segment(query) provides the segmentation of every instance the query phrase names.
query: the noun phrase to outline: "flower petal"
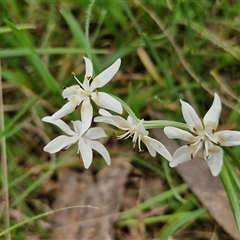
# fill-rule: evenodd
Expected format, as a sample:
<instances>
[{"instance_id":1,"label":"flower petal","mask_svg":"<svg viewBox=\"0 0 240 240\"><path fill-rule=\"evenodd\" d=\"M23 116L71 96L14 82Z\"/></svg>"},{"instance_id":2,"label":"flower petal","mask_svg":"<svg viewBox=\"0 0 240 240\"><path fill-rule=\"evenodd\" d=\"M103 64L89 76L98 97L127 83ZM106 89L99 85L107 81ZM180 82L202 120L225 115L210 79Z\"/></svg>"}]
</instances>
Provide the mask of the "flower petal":
<instances>
[{"instance_id":1,"label":"flower petal","mask_svg":"<svg viewBox=\"0 0 240 240\"><path fill-rule=\"evenodd\" d=\"M68 114L72 113L76 108L78 106L77 102L73 101L70 101L66 103L61 109L54 113L51 117L53 120L56 120L61 118L67 115Z\"/></svg>"},{"instance_id":2,"label":"flower petal","mask_svg":"<svg viewBox=\"0 0 240 240\"><path fill-rule=\"evenodd\" d=\"M149 134L149 130L148 132L144 127L143 122L144 120L143 119L139 121L136 127L136 130L138 133L143 135L146 136Z\"/></svg>"},{"instance_id":3,"label":"flower petal","mask_svg":"<svg viewBox=\"0 0 240 240\"><path fill-rule=\"evenodd\" d=\"M222 167L223 161L223 152L222 148L215 145L211 145L213 146L208 149L209 151L209 158L207 159L205 159L208 165L213 176L217 176L220 172Z\"/></svg>"},{"instance_id":4,"label":"flower petal","mask_svg":"<svg viewBox=\"0 0 240 240\"><path fill-rule=\"evenodd\" d=\"M148 149L149 149L149 145L150 146L157 152L169 161L172 161L173 160L171 155L164 145L160 142L155 139L152 138L147 136L144 136L142 139L143 143L144 142ZM151 149L149 150L150 154L154 157L151 153Z\"/></svg>"},{"instance_id":5,"label":"flower petal","mask_svg":"<svg viewBox=\"0 0 240 240\"><path fill-rule=\"evenodd\" d=\"M190 133L186 131L182 130L178 128L172 127L165 127L164 129L164 133L166 134L168 138L173 139L181 139L188 142L189 143L191 143L195 141L196 137L195 137Z\"/></svg>"},{"instance_id":6,"label":"flower petal","mask_svg":"<svg viewBox=\"0 0 240 240\"><path fill-rule=\"evenodd\" d=\"M84 58L86 71L85 74L84 81L86 80L90 80L92 78L93 74L93 68L91 60L85 57L82 58Z\"/></svg>"},{"instance_id":7,"label":"flower petal","mask_svg":"<svg viewBox=\"0 0 240 240\"><path fill-rule=\"evenodd\" d=\"M79 136L82 136L80 135L82 127L82 122L79 120L75 120L77 121L72 121L74 128L75 132L78 133Z\"/></svg>"},{"instance_id":8,"label":"flower petal","mask_svg":"<svg viewBox=\"0 0 240 240\"><path fill-rule=\"evenodd\" d=\"M156 150L148 143L143 141L146 146L149 153L152 157L156 157Z\"/></svg>"},{"instance_id":9,"label":"flower petal","mask_svg":"<svg viewBox=\"0 0 240 240\"><path fill-rule=\"evenodd\" d=\"M225 130L224 131L220 131L215 133L210 136L211 138L209 139L214 140L214 142L223 146L235 146L240 145L240 133L239 131L235 131Z\"/></svg>"},{"instance_id":10,"label":"flower petal","mask_svg":"<svg viewBox=\"0 0 240 240\"><path fill-rule=\"evenodd\" d=\"M113 115L111 116L98 116L94 118L94 122L101 122L109 124L114 126L122 130L129 130L131 127L127 121L123 118L120 116Z\"/></svg>"},{"instance_id":11,"label":"flower petal","mask_svg":"<svg viewBox=\"0 0 240 240\"><path fill-rule=\"evenodd\" d=\"M99 88L105 85L111 80L118 70L120 66L121 62L120 58L119 60L118 58L111 66L106 69L101 73L93 79L91 86L91 90L93 91L97 88Z\"/></svg>"},{"instance_id":12,"label":"flower petal","mask_svg":"<svg viewBox=\"0 0 240 240\"><path fill-rule=\"evenodd\" d=\"M75 86L67 87L65 88L62 93L63 98L66 99L71 100L74 96L75 98L75 95L80 93L81 91L81 89L79 85L73 85Z\"/></svg>"},{"instance_id":13,"label":"flower petal","mask_svg":"<svg viewBox=\"0 0 240 240\"><path fill-rule=\"evenodd\" d=\"M212 133L212 130L216 130L218 125L219 118L221 111L221 101L218 95L215 92L214 96L214 100L212 104L212 105L208 111L205 115L203 120L205 128L205 129L208 133Z\"/></svg>"},{"instance_id":14,"label":"flower petal","mask_svg":"<svg viewBox=\"0 0 240 240\"><path fill-rule=\"evenodd\" d=\"M114 98L108 94L103 92L93 92L91 95L93 101L99 106L106 109L114 111L120 114L121 114L123 110L122 107L121 103Z\"/></svg>"},{"instance_id":15,"label":"flower petal","mask_svg":"<svg viewBox=\"0 0 240 240\"><path fill-rule=\"evenodd\" d=\"M78 136L74 136L70 137L69 136L61 135L54 139L45 146L43 150L52 154L53 153L55 153L67 147L68 147L74 143L78 140Z\"/></svg>"},{"instance_id":16,"label":"flower petal","mask_svg":"<svg viewBox=\"0 0 240 240\"><path fill-rule=\"evenodd\" d=\"M89 146L100 154L105 160L108 165L110 165L111 161L111 159L109 154L107 150L101 143L97 141L93 141L88 139L86 139L86 143L90 145Z\"/></svg>"},{"instance_id":17,"label":"flower petal","mask_svg":"<svg viewBox=\"0 0 240 240\"><path fill-rule=\"evenodd\" d=\"M83 139L84 138L80 138L78 145L78 151L80 152L83 162L85 168L88 169L92 162L93 155L92 150L92 148L86 143L85 142Z\"/></svg>"},{"instance_id":18,"label":"flower petal","mask_svg":"<svg viewBox=\"0 0 240 240\"><path fill-rule=\"evenodd\" d=\"M176 167L177 165L185 162L191 160L191 156L193 153L192 149L190 148L186 145L184 146L183 146L179 148L174 152L173 156L173 160L169 162L170 167Z\"/></svg>"},{"instance_id":19,"label":"flower petal","mask_svg":"<svg viewBox=\"0 0 240 240\"><path fill-rule=\"evenodd\" d=\"M44 117L42 120L42 121L47 122L53 124L57 126L63 131L67 134L70 135L76 135L76 131L75 133L65 122L60 119L56 120L53 120L51 116L46 116L48 117Z\"/></svg>"},{"instance_id":20,"label":"flower petal","mask_svg":"<svg viewBox=\"0 0 240 240\"><path fill-rule=\"evenodd\" d=\"M204 131L203 126L199 117L195 111L190 104L187 103L181 100L180 101L182 105L182 111L184 119L188 126L191 132L192 131L194 133L198 134L198 135Z\"/></svg>"},{"instance_id":21,"label":"flower petal","mask_svg":"<svg viewBox=\"0 0 240 240\"><path fill-rule=\"evenodd\" d=\"M84 134L84 132L86 132L89 128L92 122L93 113L93 109L89 98L87 98L82 102L81 109L81 113L82 125L80 135Z\"/></svg>"},{"instance_id":22,"label":"flower petal","mask_svg":"<svg viewBox=\"0 0 240 240\"><path fill-rule=\"evenodd\" d=\"M92 127L94 128L90 128L86 133L84 136L85 137L89 139L97 139L105 137L107 137L106 133L104 131L101 127Z\"/></svg>"}]
</instances>

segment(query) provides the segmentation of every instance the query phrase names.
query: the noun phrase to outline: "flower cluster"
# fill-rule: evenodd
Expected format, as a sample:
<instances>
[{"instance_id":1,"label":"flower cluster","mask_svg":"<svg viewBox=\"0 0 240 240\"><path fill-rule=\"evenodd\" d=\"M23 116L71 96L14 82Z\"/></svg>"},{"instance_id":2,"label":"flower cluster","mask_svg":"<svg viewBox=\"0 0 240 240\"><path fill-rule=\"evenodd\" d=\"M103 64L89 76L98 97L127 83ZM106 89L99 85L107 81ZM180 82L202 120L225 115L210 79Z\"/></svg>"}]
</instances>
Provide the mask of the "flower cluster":
<instances>
[{"instance_id":1,"label":"flower cluster","mask_svg":"<svg viewBox=\"0 0 240 240\"><path fill-rule=\"evenodd\" d=\"M221 102L219 96L215 93L213 103L209 110L204 117L202 122L193 108L187 103L181 100L183 117L190 131L186 131L176 127L168 126L164 126L164 133L171 139L180 139L186 141L187 144L177 149L172 156L164 145L160 142L148 136L149 132L145 129L144 124L147 121L132 118L132 116L128 116L126 120L119 115L113 115L108 110L112 111L118 114L122 114L123 110L122 104L114 97L106 93L97 90L102 87L112 79L120 67L121 60L117 59L112 65L94 78L93 77L93 67L91 62L88 58L84 57L86 67L86 71L83 82L79 81L74 74L77 85L64 88L62 95L67 102L63 107L51 116L45 117L41 120L56 125L67 135L61 135L55 138L44 147L44 151L51 153L55 153L61 150L66 149L74 143L78 143L78 155L82 158L85 168L89 167L93 158L93 150L97 151L105 160L108 165L111 161L110 156L106 148L97 140L107 136L103 129L99 127L91 127L92 121L97 122L103 122L114 126L126 132L121 135L117 136L117 139L124 139L131 138L134 150L137 147L140 152L142 151L141 143L143 142L152 157L155 157L157 153L161 155L168 160L171 167L175 167L179 164L193 159L197 156L202 157L208 165L213 176L217 176L221 169L223 162L223 150L220 146L233 146L240 145L240 132L236 131L217 131L218 124L221 111ZM81 120L72 121L73 130L61 119L78 108L80 109ZM99 115L93 119L93 110L92 101L100 108Z\"/></svg>"}]
</instances>

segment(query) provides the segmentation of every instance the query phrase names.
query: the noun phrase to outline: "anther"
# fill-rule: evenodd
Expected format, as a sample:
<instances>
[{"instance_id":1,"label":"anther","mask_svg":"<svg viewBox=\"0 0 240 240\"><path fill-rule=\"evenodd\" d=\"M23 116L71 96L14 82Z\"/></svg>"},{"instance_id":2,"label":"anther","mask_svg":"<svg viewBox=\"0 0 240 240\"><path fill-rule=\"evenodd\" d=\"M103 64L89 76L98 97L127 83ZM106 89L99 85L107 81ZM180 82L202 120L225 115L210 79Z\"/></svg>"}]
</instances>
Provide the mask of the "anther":
<instances>
[{"instance_id":1,"label":"anther","mask_svg":"<svg viewBox=\"0 0 240 240\"><path fill-rule=\"evenodd\" d=\"M70 73L74 76L76 76L76 75L73 71Z\"/></svg>"}]
</instances>

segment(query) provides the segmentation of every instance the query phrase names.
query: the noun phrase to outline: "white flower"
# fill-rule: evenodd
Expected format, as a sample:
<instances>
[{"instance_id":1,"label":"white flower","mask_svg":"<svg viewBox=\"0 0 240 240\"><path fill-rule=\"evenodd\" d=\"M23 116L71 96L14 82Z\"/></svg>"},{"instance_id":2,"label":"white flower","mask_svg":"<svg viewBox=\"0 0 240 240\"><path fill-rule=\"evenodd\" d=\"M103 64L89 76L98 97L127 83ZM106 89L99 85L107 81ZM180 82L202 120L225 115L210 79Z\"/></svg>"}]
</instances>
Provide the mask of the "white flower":
<instances>
[{"instance_id":1,"label":"white flower","mask_svg":"<svg viewBox=\"0 0 240 240\"><path fill-rule=\"evenodd\" d=\"M174 167L181 163L188 161L199 155L203 152L203 156L208 165L213 176L217 176L221 169L223 162L223 149L219 146L233 146L240 145L240 132L236 131L231 131L227 130L223 131L216 131L217 129L221 108L221 102L219 97L215 92L213 104L205 115L203 119L203 124L195 111L192 106L185 102L181 100L183 116L191 132L192 133L173 127L165 127L164 130L165 134L170 138L182 139L188 143L187 145L181 147L174 152L173 157L173 161L169 163L171 167Z\"/></svg>"},{"instance_id":2,"label":"white flower","mask_svg":"<svg viewBox=\"0 0 240 240\"><path fill-rule=\"evenodd\" d=\"M107 137L103 129L99 127L95 127L91 128L85 133L81 135L82 121L72 121L74 129L74 131L64 122L60 119L54 120L50 117L44 117L42 120L53 124L59 127L59 128L68 135L62 135L57 137L50 142L44 147L44 151L51 153L55 153L61 150L66 149L74 143L78 142L78 154L80 154L82 158L85 168L89 168L92 161L93 155L92 149L96 150L105 160L108 165L111 163L111 160L108 152L104 146L99 142L95 140L103 137Z\"/></svg>"},{"instance_id":3,"label":"white flower","mask_svg":"<svg viewBox=\"0 0 240 240\"><path fill-rule=\"evenodd\" d=\"M96 122L102 122L107 123L113 125L122 130L123 130L127 131L125 133L119 136L116 137L119 139L126 139L130 137L132 137L133 147L135 148L136 143L138 145L139 151L142 151L141 146L141 141L145 144L151 156L155 157L157 152L163 156L165 158L170 161L172 160L172 156L171 155L162 143L148 136L149 132L145 129L143 124L143 120L142 120L137 123L134 122L132 118L128 116L127 120L119 116L110 114L108 111L101 109L100 108L99 113L103 116L98 116L94 118L95 123Z\"/></svg>"},{"instance_id":4,"label":"white flower","mask_svg":"<svg viewBox=\"0 0 240 240\"><path fill-rule=\"evenodd\" d=\"M63 98L69 101L62 107L62 108L52 115L52 120L56 120L63 117L72 112L81 104L81 117L82 123L81 134L85 132L90 126L92 121L93 113L93 109L90 100L91 99L99 106L116 112L122 114L122 105L114 98L108 94L103 92L98 92L96 89L102 87L110 81L119 69L121 62L119 58L109 67L93 79L93 67L91 62L88 58L84 57L86 67L86 71L83 83L82 83L74 76L78 84L70 87L65 88L62 94Z\"/></svg>"}]
</instances>

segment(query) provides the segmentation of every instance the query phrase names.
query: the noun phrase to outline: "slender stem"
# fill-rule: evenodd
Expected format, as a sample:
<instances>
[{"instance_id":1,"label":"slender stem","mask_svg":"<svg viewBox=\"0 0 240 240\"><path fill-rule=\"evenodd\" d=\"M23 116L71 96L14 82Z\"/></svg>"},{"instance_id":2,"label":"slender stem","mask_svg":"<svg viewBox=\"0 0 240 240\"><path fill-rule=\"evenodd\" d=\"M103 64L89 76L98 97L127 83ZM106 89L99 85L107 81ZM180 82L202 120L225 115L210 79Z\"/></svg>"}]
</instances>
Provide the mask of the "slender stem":
<instances>
[{"instance_id":1,"label":"slender stem","mask_svg":"<svg viewBox=\"0 0 240 240\"><path fill-rule=\"evenodd\" d=\"M5 212L4 216L5 222L5 229L7 229L10 227L9 208L9 201L8 182L8 168L7 164L6 145L6 139L4 135L1 140L1 162L2 176L3 192L2 197L3 195L3 200L5 203ZM0 132L3 131L4 131L4 125L5 127L4 120L4 116L3 97L2 85L1 68L1 59L0 62L0 114ZM12 234L8 233L5 238L7 240L11 240L11 235Z\"/></svg>"},{"instance_id":2,"label":"slender stem","mask_svg":"<svg viewBox=\"0 0 240 240\"><path fill-rule=\"evenodd\" d=\"M90 42L89 35L90 23L92 10L95 0L91 0L88 6L86 15L85 24L85 30L86 46L86 50L88 58L92 61L91 57L90 48Z\"/></svg>"},{"instance_id":3,"label":"slender stem","mask_svg":"<svg viewBox=\"0 0 240 240\"><path fill-rule=\"evenodd\" d=\"M162 120L153 120L149 121L144 121L144 127L147 129L159 128L163 128L167 126L169 126L179 128L184 130L189 131L187 124L174 121ZM136 116L134 112L132 110L128 105L128 104L121 99L113 95L110 95L113 97L121 103L125 111L129 114L136 124L140 121Z\"/></svg>"},{"instance_id":4,"label":"slender stem","mask_svg":"<svg viewBox=\"0 0 240 240\"><path fill-rule=\"evenodd\" d=\"M189 131L189 129L187 125L187 124L179 122L166 120L152 120L150 121L144 121L144 126L146 129L161 128L167 127L167 126L179 128L183 130Z\"/></svg>"},{"instance_id":5,"label":"slender stem","mask_svg":"<svg viewBox=\"0 0 240 240\"><path fill-rule=\"evenodd\" d=\"M79 208L90 208L98 210L99 208L94 206L88 205L78 205L76 206L72 206L66 207L59 209L49 211L39 215L33 217L25 220L16 224L11 227L6 229L1 232L0 233L0 237L4 235L9 233L11 231L26 224L47 216L58 212L70 209Z\"/></svg>"}]
</instances>

